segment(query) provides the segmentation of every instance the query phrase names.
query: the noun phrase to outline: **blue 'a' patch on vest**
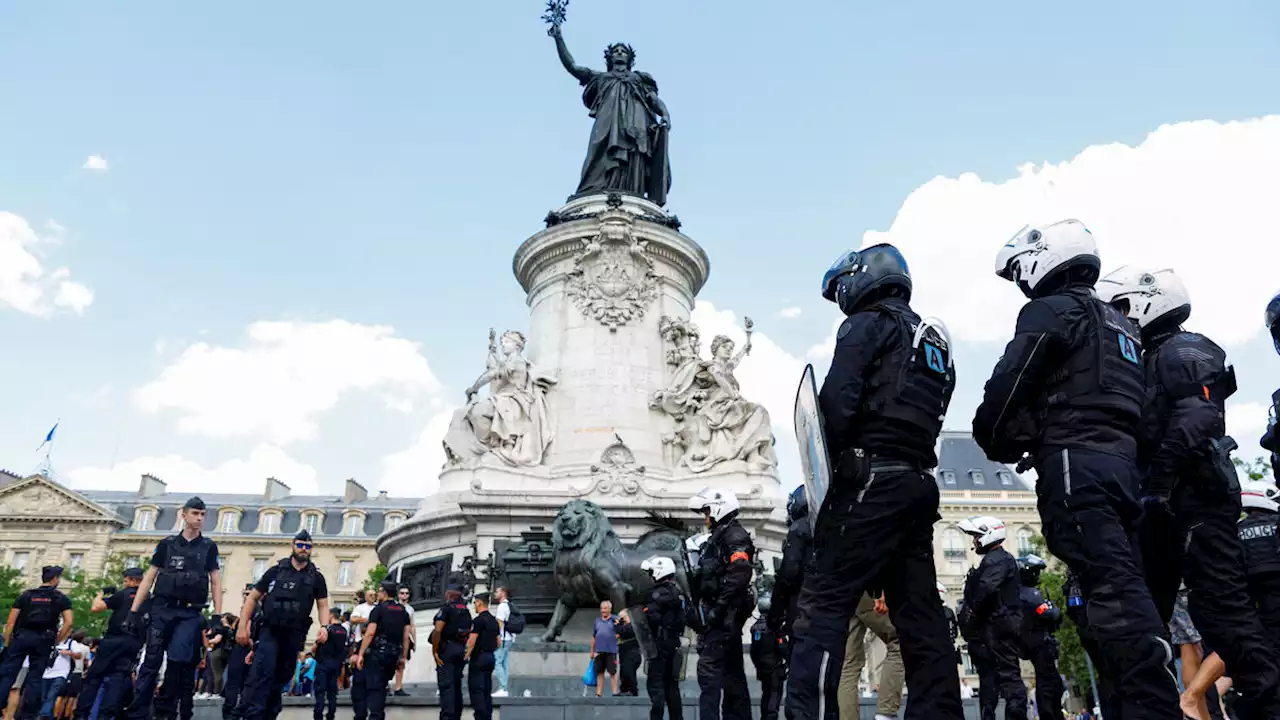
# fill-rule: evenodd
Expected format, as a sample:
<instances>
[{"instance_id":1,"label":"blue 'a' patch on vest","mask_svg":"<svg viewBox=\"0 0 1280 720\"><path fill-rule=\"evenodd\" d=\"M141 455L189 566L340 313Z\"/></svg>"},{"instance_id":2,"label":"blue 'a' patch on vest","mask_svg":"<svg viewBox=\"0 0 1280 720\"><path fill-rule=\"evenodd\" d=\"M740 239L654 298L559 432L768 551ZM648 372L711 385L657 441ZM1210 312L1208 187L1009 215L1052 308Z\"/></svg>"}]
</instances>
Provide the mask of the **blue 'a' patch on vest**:
<instances>
[{"instance_id":1,"label":"blue 'a' patch on vest","mask_svg":"<svg viewBox=\"0 0 1280 720\"><path fill-rule=\"evenodd\" d=\"M926 342L923 344L926 354L926 361L929 368L934 371L940 374L945 374L945 363L944 356L941 350L931 343Z\"/></svg>"},{"instance_id":2,"label":"blue 'a' patch on vest","mask_svg":"<svg viewBox=\"0 0 1280 720\"><path fill-rule=\"evenodd\" d=\"M1117 333L1117 335L1121 356L1130 362L1136 364L1140 362L1138 350L1133 340L1123 333Z\"/></svg>"}]
</instances>

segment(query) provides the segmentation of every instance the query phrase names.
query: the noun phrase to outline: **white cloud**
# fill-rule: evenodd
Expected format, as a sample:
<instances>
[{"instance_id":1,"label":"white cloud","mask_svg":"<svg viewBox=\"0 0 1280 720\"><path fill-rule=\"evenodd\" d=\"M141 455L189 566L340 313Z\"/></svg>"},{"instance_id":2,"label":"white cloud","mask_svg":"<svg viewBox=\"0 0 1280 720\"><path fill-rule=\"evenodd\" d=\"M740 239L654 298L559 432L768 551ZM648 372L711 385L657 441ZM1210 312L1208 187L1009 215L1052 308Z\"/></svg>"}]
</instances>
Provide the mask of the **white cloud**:
<instances>
[{"instance_id":1,"label":"white cloud","mask_svg":"<svg viewBox=\"0 0 1280 720\"><path fill-rule=\"evenodd\" d=\"M438 475L445 461L443 438L456 407L444 407L429 420L413 446L383 458L383 471L378 487L392 496L407 497L419 497L433 493L438 489Z\"/></svg>"},{"instance_id":2,"label":"white cloud","mask_svg":"<svg viewBox=\"0 0 1280 720\"><path fill-rule=\"evenodd\" d=\"M72 470L68 475L70 483L75 487L103 490L136 490L142 474L150 474L165 481L171 492L263 493L266 478L273 477L289 486L293 494L318 494L317 473L313 468L294 459L278 447L263 444L253 449L248 458L229 460L210 470L177 454L142 457L118 464L111 468L83 467Z\"/></svg>"},{"instance_id":3,"label":"white cloud","mask_svg":"<svg viewBox=\"0 0 1280 720\"><path fill-rule=\"evenodd\" d=\"M52 273L46 273L39 254L42 246L54 244L49 239L38 236L28 222L16 214L0 211L0 305L6 304L24 313L39 316L50 316L56 308L63 308L78 314L83 312L93 301L93 293L87 286L69 280L70 271L63 267Z\"/></svg>"},{"instance_id":4,"label":"white cloud","mask_svg":"<svg viewBox=\"0 0 1280 720\"><path fill-rule=\"evenodd\" d=\"M108 164L105 158L99 154L91 154L86 160L81 169L100 171L108 171Z\"/></svg>"},{"instance_id":5,"label":"white cloud","mask_svg":"<svg viewBox=\"0 0 1280 720\"><path fill-rule=\"evenodd\" d=\"M46 223L46 228L51 232L59 234L66 232L66 228L53 219L49 219Z\"/></svg>"},{"instance_id":6,"label":"white cloud","mask_svg":"<svg viewBox=\"0 0 1280 720\"><path fill-rule=\"evenodd\" d=\"M1264 454L1258 445L1258 441L1266 429L1268 423L1270 406L1254 402L1240 402L1238 403L1229 403L1226 409L1226 425L1228 434L1235 439L1240 447L1235 456L1248 459Z\"/></svg>"},{"instance_id":7,"label":"white cloud","mask_svg":"<svg viewBox=\"0 0 1280 720\"><path fill-rule=\"evenodd\" d=\"M286 322L260 322L249 325L246 348L217 347L201 341L188 347L155 380L134 392L134 403L146 413L174 410L180 415L178 427L182 432L218 438L256 436L281 445L315 436L317 416L332 409L344 394L355 391L380 393L391 410L408 411L416 400L439 390L439 384L417 344L395 336L391 327L360 325L340 320L318 323Z\"/></svg>"},{"instance_id":8,"label":"white cloud","mask_svg":"<svg viewBox=\"0 0 1280 720\"><path fill-rule=\"evenodd\" d=\"M1175 268L1192 294L1196 320L1222 345L1246 342L1260 330L1262 311L1277 285L1273 271L1280 263L1280 243L1267 241L1275 199L1280 196L1280 115L1238 122L1197 121L1161 126L1135 148L1118 143L1088 147L1074 158L1057 164L1023 165L1014 179L999 183L985 182L972 173L929 181L908 195L888 232L867 231L864 243L891 242L900 247L909 261L915 281L915 305L922 314L939 314L960 341L1003 341L1011 336L1015 317L1024 300L1016 287L993 276L993 261L998 248L1024 224L1076 217L1089 226L1099 241L1104 273L1126 263Z\"/></svg>"},{"instance_id":9,"label":"white cloud","mask_svg":"<svg viewBox=\"0 0 1280 720\"><path fill-rule=\"evenodd\" d=\"M781 319L793 319L802 315L802 308L798 306L785 307L777 313L777 317Z\"/></svg>"}]
</instances>

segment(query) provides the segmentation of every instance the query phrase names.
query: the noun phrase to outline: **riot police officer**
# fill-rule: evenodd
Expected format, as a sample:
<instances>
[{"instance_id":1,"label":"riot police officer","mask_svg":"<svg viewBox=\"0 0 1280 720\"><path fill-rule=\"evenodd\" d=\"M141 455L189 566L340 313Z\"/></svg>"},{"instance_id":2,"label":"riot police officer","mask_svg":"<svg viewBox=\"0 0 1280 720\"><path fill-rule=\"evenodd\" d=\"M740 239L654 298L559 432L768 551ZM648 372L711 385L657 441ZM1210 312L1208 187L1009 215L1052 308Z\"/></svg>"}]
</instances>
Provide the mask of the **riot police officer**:
<instances>
[{"instance_id":1,"label":"riot police officer","mask_svg":"<svg viewBox=\"0 0 1280 720\"><path fill-rule=\"evenodd\" d=\"M838 331L832 365L818 396L834 476L816 520L812 563L804 579L794 625L786 704L788 720L817 720L824 658L837 669L826 673L826 684L838 684L850 619L864 594L875 585L883 586L891 619L899 634L911 698L906 716L958 720L963 716L959 695L959 680L941 602L935 590L936 573L933 561L933 523L938 516L939 490L929 469L937 465L935 446L955 383L951 349L940 322L922 320L909 306L913 286L906 260L893 245L882 244L841 255L823 278L823 296L848 316Z\"/></svg>"},{"instance_id":2,"label":"riot police officer","mask_svg":"<svg viewBox=\"0 0 1280 720\"><path fill-rule=\"evenodd\" d=\"M238 712L241 717L253 719L262 717L273 718L280 713L281 688L292 678L310 626L313 607L317 608L320 619L329 616L327 581L311 561L313 542L308 530L303 529L294 537L291 555L267 570L257 582L242 608L237 633L237 644L248 646L251 641L251 618L258 603L262 604L261 626L254 647L252 663L247 675ZM328 628L321 627L317 634L317 642L325 642Z\"/></svg>"},{"instance_id":3,"label":"riot police officer","mask_svg":"<svg viewBox=\"0 0 1280 720\"><path fill-rule=\"evenodd\" d=\"M42 699L41 685L43 673L49 665L53 647L65 641L73 630L73 615L69 598L57 589L63 570L60 566L44 566L41 575L42 585L34 589L24 591L15 602L8 616L4 629L4 648L3 659L0 663L0 717L4 714L11 689L21 670L25 659L29 666L21 694L21 705L15 717L36 718Z\"/></svg>"},{"instance_id":4,"label":"riot police officer","mask_svg":"<svg viewBox=\"0 0 1280 720\"><path fill-rule=\"evenodd\" d=\"M728 489L705 489L690 500L689 509L702 514L711 534L700 554L697 573L705 626L699 636L697 675L700 689L699 718L711 720L728 720L751 720L752 714L743 658L742 633L755 605L752 589L753 563L756 551L750 535L738 520L739 504L736 495Z\"/></svg>"},{"instance_id":5,"label":"riot police officer","mask_svg":"<svg viewBox=\"0 0 1280 720\"><path fill-rule=\"evenodd\" d=\"M1273 474L1273 480L1280 487L1280 438L1278 432L1277 420L1280 416L1280 388L1271 394L1272 404L1268 426L1260 442L1261 447L1269 452ZM1280 354L1280 293L1270 300L1265 313L1265 323L1271 335L1276 352Z\"/></svg>"},{"instance_id":6,"label":"riot police officer","mask_svg":"<svg viewBox=\"0 0 1280 720\"><path fill-rule=\"evenodd\" d=\"M946 586L939 580L936 585L939 596L942 599L944 616L946 617L949 630L951 644L954 650L959 636L959 627L956 613L946 602ZM961 656L957 648L955 654L957 664L961 664Z\"/></svg>"},{"instance_id":7,"label":"riot police officer","mask_svg":"<svg viewBox=\"0 0 1280 720\"><path fill-rule=\"evenodd\" d=\"M1015 334L990 377L973 421L973 438L995 462L1014 463L1028 454L1037 472L1038 505L1048 549L1078 575L1106 668L1125 671L1116 677L1125 720L1178 717L1178 689L1166 666L1173 652L1143 576L1136 538L1141 507L1138 500L1137 437L1146 394L1139 334L1126 317L1094 294L1100 266L1096 243L1088 229L1077 220L1066 220L1038 228L1024 228L1001 249L996 260L996 275L1015 284L1030 300L1019 313Z\"/></svg>"},{"instance_id":8,"label":"riot police officer","mask_svg":"<svg viewBox=\"0 0 1280 720\"><path fill-rule=\"evenodd\" d=\"M1021 584L1019 595L1022 618L1021 633L1022 657L1028 660L1034 668L1036 681L1035 692L1036 706L1041 717L1058 718L1062 716L1061 698L1065 688L1056 664L1059 656L1059 647L1054 634L1062 624L1062 613L1038 588L1042 571L1047 567L1043 559L1031 553L1017 559Z\"/></svg>"},{"instance_id":9,"label":"riot police officer","mask_svg":"<svg viewBox=\"0 0 1280 720\"><path fill-rule=\"evenodd\" d=\"M1229 453L1236 443L1225 436L1225 400L1236 391L1235 373L1221 348L1203 335L1182 330L1193 309L1185 286L1172 270L1152 270L1123 266L1098 282L1098 294L1141 328L1148 398L1140 435L1139 458L1146 472L1143 491L1146 514L1143 531L1148 585L1163 622L1170 621L1180 584L1189 587L1189 612L1206 645L1222 656L1235 685L1253 707L1268 718L1280 716L1280 659L1264 639L1258 616L1249 598L1241 545L1236 529L1241 510L1239 479Z\"/></svg>"},{"instance_id":10,"label":"riot police officer","mask_svg":"<svg viewBox=\"0 0 1280 720\"><path fill-rule=\"evenodd\" d=\"M101 687L105 685L98 715L104 718L115 718L123 702L126 684L130 683L133 665L142 646L142 639L136 634L126 633L124 627L143 577L142 568L128 568L123 571L123 587L107 596L109 588L105 588L94 598L90 610L95 613L111 610L112 614L88 670L84 673L82 687L77 700L75 716L80 720L88 719Z\"/></svg>"},{"instance_id":11,"label":"riot police officer","mask_svg":"<svg viewBox=\"0 0 1280 720\"><path fill-rule=\"evenodd\" d=\"M771 609L771 597L766 595L758 600L757 605L760 615L751 628L750 655L756 670L758 680L761 684L760 720L777 720L778 716L781 690L785 679L784 667L780 653L777 633L770 628L766 619Z\"/></svg>"},{"instance_id":12,"label":"riot police officer","mask_svg":"<svg viewBox=\"0 0 1280 720\"><path fill-rule=\"evenodd\" d=\"M342 622L342 612L340 608L331 608L324 641L317 639L313 652L316 665L314 688L315 697L314 720L334 720L337 704L338 681L346 654L349 634Z\"/></svg>"},{"instance_id":13,"label":"riot police officer","mask_svg":"<svg viewBox=\"0 0 1280 720\"><path fill-rule=\"evenodd\" d=\"M1245 515L1238 523L1238 535L1243 547L1247 574L1248 590L1266 634L1274 650L1280 653L1280 531L1277 527L1280 516L1280 489L1274 483L1259 480L1242 483L1241 500Z\"/></svg>"},{"instance_id":14,"label":"riot police officer","mask_svg":"<svg viewBox=\"0 0 1280 720\"><path fill-rule=\"evenodd\" d=\"M172 718L177 715L179 699L190 697L194 689L195 669L199 659L204 621L201 610L212 600L215 617L221 614L221 584L217 544L200 533L207 511L200 497L191 497L180 511L183 527L182 533L167 537L157 544L150 565L134 598L131 615L126 621L126 631L138 631L142 606L149 597L152 601L146 636L144 660L136 675L133 700L128 710L130 720L148 720L154 700L156 718ZM156 686L162 662L166 666L165 679L157 696Z\"/></svg>"},{"instance_id":15,"label":"riot police officer","mask_svg":"<svg viewBox=\"0 0 1280 720\"><path fill-rule=\"evenodd\" d=\"M433 620L434 630L430 638L437 675L437 683L440 696L441 720L461 720L462 706L462 680L466 640L470 633L472 619L458 587L450 585L445 594L445 605L438 611Z\"/></svg>"},{"instance_id":16,"label":"riot police officer","mask_svg":"<svg viewBox=\"0 0 1280 720\"><path fill-rule=\"evenodd\" d=\"M651 702L650 720L663 720L663 707L667 708L668 720L683 720L681 696L679 686L680 662L679 655L680 641L686 626L685 599L676 582L676 570L674 562L666 556L654 556L644 561L641 566L655 583L643 611L643 618L638 618L635 622L645 622L654 644L655 655L649 660L646 672L646 689Z\"/></svg>"},{"instance_id":17,"label":"riot police officer","mask_svg":"<svg viewBox=\"0 0 1280 720\"><path fill-rule=\"evenodd\" d=\"M398 586L393 580L384 580L379 587L379 603L370 614L368 626L364 633L356 660L360 675L358 684L353 683L351 697L355 720L383 720L388 686L398 668L402 668L406 664L412 627L409 612L398 600ZM441 696L443 705L443 687Z\"/></svg>"},{"instance_id":18,"label":"riot police officer","mask_svg":"<svg viewBox=\"0 0 1280 720\"><path fill-rule=\"evenodd\" d=\"M246 645L235 643L231 650L226 669L226 678L223 688L223 696L222 717L227 720L235 717L249 668L247 661L249 659L260 630L262 610L260 604L254 608L248 625L250 636L250 643ZM247 583L242 592L242 609L246 606L250 594L254 589L255 583ZM244 627L244 623L240 622L237 629Z\"/></svg>"},{"instance_id":19,"label":"riot police officer","mask_svg":"<svg viewBox=\"0 0 1280 720\"><path fill-rule=\"evenodd\" d=\"M970 655L980 674L980 705L984 720L992 720L995 714L997 694L1005 699L1005 718L1022 720L1028 716L1026 690L1021 679L1019 656L1021 609L1019 598L1020 581L1017 561L1002 547L1006 536L1005 522L992 516L974 516L960 522L958 528L973 538L975 551L982 557L980 564L965 580L963 611L959 619L962 628L967 628L967 637L978 638L978 643L970 645ZM989 683L997 692L987 691Z\"/></svg>"},{"instance_id":20,"label":"riot police officer","mask_svg":"<svg viewBox=\"0 0 1280 720\"><path fill-rule=\"evenodd\" d=\"M811 524L808 514L808 501L805 488L801 486L793 490L787 501L788 531L782 547L782 556L776 575L767 621L771 630L778 635L787 635L790 631L790 624L794 622L798 600L803 582L805 564L812 550L812 537Z\"/></svg>"},{"instance_id":21,"label":"riot police officer","mask_svg":"<svg viewBox=\"0 0 1280 720\"><path fill-rule=\"evenodd\" d=\"M1099 644L1089 623L1082 591L1077 577L1070 569L1064 579L1063 592L1067 602L1066 614L1075 626L1083 648L1095 668L1097 697L1095 701L1104 718L1121 718L1121 705L1116 693L1116 685L1114 681L1118 673L1105 667L1106 658L1099 649Z\"/></svg>"}]
</instances>

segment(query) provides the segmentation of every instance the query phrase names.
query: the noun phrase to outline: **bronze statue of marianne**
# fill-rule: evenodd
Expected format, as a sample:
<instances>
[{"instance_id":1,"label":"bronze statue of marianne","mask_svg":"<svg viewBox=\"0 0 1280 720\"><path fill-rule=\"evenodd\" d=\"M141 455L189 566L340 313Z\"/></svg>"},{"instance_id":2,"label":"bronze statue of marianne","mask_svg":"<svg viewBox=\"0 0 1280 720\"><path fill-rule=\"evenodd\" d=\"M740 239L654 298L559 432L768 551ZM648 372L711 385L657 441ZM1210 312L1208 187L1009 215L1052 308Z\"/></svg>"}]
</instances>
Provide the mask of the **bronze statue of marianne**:
<instances>
[{"instance_id":1,"label":"bronze statue of marianne","mask_svg":"<svg viewBox=\"0 0 1280 720\"><path fill-rule=\"evenodd\" d=\"M553 24L548 33L555 41L560 60L568 72L584 86L583 102L594 122L576 196L595 193L620 192L643 197L660 206L665 205L671 180L667 146L670 118L667 108L659 97L657 83L649 74L633 70L635 54L629 45L618 43L609 46L604 53L607 70L602 72L576 65L564 42L559 24Z\"/></svg>"}]
</instances>

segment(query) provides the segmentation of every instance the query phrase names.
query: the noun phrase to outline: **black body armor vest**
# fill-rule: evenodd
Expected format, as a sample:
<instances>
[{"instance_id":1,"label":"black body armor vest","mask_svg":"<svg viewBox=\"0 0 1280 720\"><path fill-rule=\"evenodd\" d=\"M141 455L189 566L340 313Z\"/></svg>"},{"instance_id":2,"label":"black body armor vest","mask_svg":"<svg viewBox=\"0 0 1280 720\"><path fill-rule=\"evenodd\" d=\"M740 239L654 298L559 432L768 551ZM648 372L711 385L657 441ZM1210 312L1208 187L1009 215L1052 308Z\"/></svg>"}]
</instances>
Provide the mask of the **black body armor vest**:
<instances>
[{"instance_id":1,"label":"black body armor vest","mask_svg":"<svg viewBox=\"0 0 1280 720\"><path fill-rule=\"evenodd\" d=\"M205 605L208 601L209 589L209 578L206 569L209 555L215 545L201 535L197 540L184 544L179 543L180 535L173 535L162 541L167 544L165 565L159 571L155 585L154 594L156 598L196 606Z\"/></svg>"},{"instance_id":2,"label":"black body armor vest","mask_svg":"<svg viewBox=\"0 0 1280 720\"><path fill-rule=\"evenodd\" d=\"M309 628L312 621L310 617L318 572L310 561L301 571L294 567L291 558L285 558L277 564L278 571L263 601L263 621L266 626L285 629L302 630Z\"/></svg>"},{"instance_id":3,"label":"black body armor vest","mask_svg":"<svg viewBox=\"0 0 1280 720\"><path fill-rule=\"evenodd\" d=\"M1277 522L1280 518L1279 514L1260 510L1250 510L1244 518L1237 524L1239 538L1243 547L1247 575L1254 576L1280 572L1280 539L1278 535Z\"/></svg>"}]
</instances>

